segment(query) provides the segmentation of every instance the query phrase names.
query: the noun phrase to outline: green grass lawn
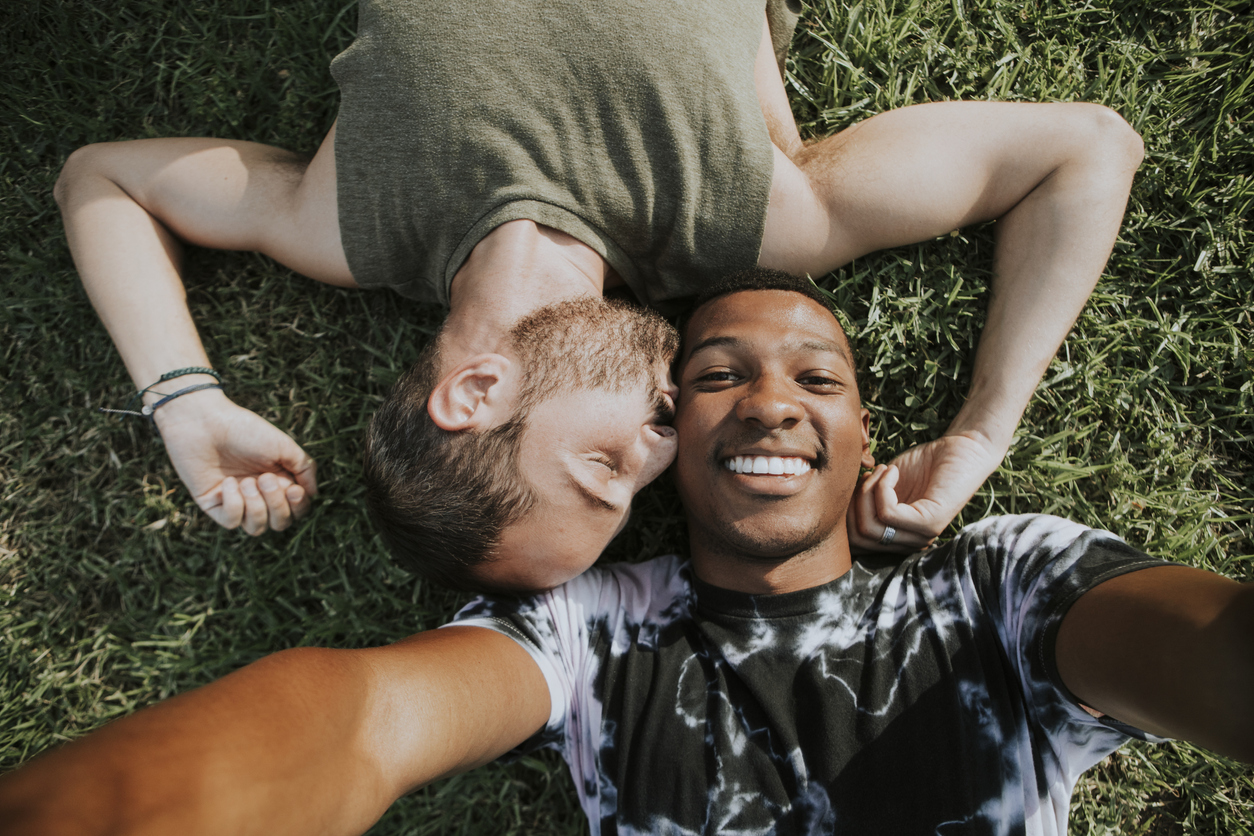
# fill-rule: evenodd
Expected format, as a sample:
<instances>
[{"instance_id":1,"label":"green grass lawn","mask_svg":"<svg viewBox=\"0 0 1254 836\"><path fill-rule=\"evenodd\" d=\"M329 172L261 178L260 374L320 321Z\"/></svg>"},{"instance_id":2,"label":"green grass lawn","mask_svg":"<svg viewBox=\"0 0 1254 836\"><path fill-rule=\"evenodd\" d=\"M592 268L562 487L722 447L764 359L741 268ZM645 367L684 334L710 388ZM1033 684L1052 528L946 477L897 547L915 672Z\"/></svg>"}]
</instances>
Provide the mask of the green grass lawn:
<instances>
[{"instance_id":1,"label":"green grass lawn","mask_svg":"<svg viewBox=\"0 0 1254 836\"><path fill-rule=\"evenodd\" d=\"M358 477L361 430L385 391L433 331L440 313L388 294L343 291L313 284L256 255L191 251L187 281L193 314L232 397L292 433L318 460L322 495L307 520L285 533L255 539L219 529L199 513L144 426L99 416L95 407L120 405L130 392L126 375L75 276L50 190L72 149L93 141L177 135L209 135L261 141L311 153L334 118L338 99L327 62L352 39L353 3L142 0L34 0L0 10L0 387L0 770L151 702L209 681L274 650L299 645L364 646L387 642L442 623L460 601L391 567L365 520ZM788 86L803 135L822 136L889 108L942 99L1083 100L1109 104L1142 133L1147 152L1108 271L1030 406L1011 454L963 515L968 522L991 512L1051 511L1111 529L1153 553L1250 581L1254 389L1252 262L1254 194L1254 20L1249 2L1188 0L1011 3L1004 0L877 0L849 5L823 0L806 11L789 66ZM940 433L961 402L987 298L993 232L986 227L861 260L821 280L843 309L864 355L863 393L873 411L880 457ZM1131 745L1083 778L1071 813L1076 834L1246 834L1254 832L1254 770L1183 745ZM548 755L444 781L398 803L372 833L587 832L563 765ZM632 527L611 548L611 557L633 559L684 547L681 513L664 483L641 495Z\"/></svg>"}]
</instances>

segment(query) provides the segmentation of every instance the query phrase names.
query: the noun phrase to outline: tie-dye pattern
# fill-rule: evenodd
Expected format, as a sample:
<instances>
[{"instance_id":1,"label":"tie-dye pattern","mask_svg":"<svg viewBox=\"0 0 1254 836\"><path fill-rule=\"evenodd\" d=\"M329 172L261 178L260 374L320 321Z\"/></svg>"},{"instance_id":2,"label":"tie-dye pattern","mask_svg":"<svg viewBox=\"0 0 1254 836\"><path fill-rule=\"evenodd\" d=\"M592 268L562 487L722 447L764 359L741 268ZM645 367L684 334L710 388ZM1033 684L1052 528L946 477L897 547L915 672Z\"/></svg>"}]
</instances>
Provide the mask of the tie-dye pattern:
<instances>
[{"instance_id":1,"label":"tie-dye pattern","mask_svg":"<svg viewBox=\"0 0 1254 836\"><path fill-rule=\"evenodd\" d=\"M1053 666L1053 639L1063 613L1084 592L1117 574L1160 564L1111 535L1050 516L990 518L965 529L951 543L906 560L858 560L848 574L823 587L770 597L734 593L702 584L677 557L596 569L547 594L520 600L477 599L457 615L457 624L477 624L508 633L526 647L545 673L555 703L550 723L522 749L548 745L564 752L594 834L1065 833L1070 794L1080 774L1138 732L1088 715L1065 691Z\"/></svg>"}]
</instances>

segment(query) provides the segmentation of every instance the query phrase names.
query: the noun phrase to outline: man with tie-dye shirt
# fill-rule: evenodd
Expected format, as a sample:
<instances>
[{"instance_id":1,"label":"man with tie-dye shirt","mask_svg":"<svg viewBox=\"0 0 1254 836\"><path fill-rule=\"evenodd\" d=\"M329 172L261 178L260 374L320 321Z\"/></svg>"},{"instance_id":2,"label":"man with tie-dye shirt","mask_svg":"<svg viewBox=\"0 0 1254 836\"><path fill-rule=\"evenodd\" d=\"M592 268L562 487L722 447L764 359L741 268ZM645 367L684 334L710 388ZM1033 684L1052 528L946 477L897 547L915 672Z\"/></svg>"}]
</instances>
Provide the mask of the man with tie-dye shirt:
<instances>
[{"instance_id":1,"label":"man with tie-dye shirt","mask_svg":"<svg viewBox=\"0 0 1254 836\"><path fill-rule=\"evenodd\" d=\"M0 818L22 833L67 832L67 824L101 823L102 832L361 832L405 791L516 750L550 744L564 752L593 833L1064 833L1070 793L1080 773L1132 737L1176 736L1254 761L1254 586L1145 556L1110 534L1044 515L992 518L964 529L953 541L900 562L851 557L848 530L875 537L875 502L891 501L891 485L869 457L869 414L859 404L852 351L834 316L805 286L776 273L741 276L700 306L687 326L681 358L676 479L689 516L691 556L595 569L540 596L475 600L447 627L383 648L349 651L304 649L275 654L219 682L124 720L0 780Z\"/></svg>"}]
</instances>

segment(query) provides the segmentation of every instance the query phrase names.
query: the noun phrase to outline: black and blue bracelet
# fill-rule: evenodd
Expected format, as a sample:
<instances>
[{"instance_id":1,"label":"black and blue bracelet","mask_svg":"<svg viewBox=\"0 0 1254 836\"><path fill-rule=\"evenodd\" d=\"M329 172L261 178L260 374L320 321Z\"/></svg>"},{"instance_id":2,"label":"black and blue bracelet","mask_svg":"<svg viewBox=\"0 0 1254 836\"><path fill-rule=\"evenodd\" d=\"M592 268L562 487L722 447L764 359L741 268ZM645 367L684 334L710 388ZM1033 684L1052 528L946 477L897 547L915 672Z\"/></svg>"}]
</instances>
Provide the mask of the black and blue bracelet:
<instances>
[{"instance_id":1,"label":"black and blue bracelet","mask_svg":"<svg viewBox=\"0 0 1254 836\"><path fill-rule=\"evenodd\" d=\"M101 413L132 415L145 418L151 421L154 410L181 396L195 392L211 389L222 390L221 377L216 371L208 367L185 367L165 373L154 383L136 392L128 401L124 409L98 408ZM163 396L151 405L144 405L137 411L132 408L136 402L158 385L175 378L192 374L205 374L213 377L218 382L197 384L169 393L155 393Z\"/></svg>"}]
</instances>

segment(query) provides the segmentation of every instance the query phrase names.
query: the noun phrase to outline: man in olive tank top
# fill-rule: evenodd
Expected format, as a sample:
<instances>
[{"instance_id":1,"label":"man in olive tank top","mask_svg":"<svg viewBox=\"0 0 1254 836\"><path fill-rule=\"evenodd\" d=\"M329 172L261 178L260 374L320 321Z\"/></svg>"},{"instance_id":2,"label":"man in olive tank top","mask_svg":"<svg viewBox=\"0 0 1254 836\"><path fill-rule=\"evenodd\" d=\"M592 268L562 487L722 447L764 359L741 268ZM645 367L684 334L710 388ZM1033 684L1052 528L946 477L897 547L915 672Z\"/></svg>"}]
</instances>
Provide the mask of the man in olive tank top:
<instances>
[{"instance_id":1,"label":"man in olive tank top","mask_svg":"<svg viewBox=\"0 0 1254 836\"><path fill-rule=\"evenodd\" d=\"M247 142L184 138L92 145L70 155L56 190L79 274L139 389L179 371L144 395L177 470L200 506L223 526L281 530L307 509L316 486L313 460L288 436L228 399L216 384L186 305L178 265L178 243L259 251L316 280L347 287L382 287L449 306L446 326L374 422L366 464L372 512L397 556L447 584L516 589L554 586L583 570L624 523L632 495L670 463L675 453L669 361L675 338L655 317L598 301L606 288L623 287L649 306L670 310L724 272L757 265L817 276L870 251L933 238L966 224L999 219L993 293L967 400L943 437L902 454L877 485L875 535L853 533L858 545L908 551L934 538L1002 460L1027 401L1098 278L1109 255L1142 151L1139 137L1116 113L1093 104L933 103L883 113L825 139L803 144L789 109L780 69L796 15L786 2L623 1L595 6L550 0L501 0L474 7L363 0L357 40L331 66L342 94L340 117L308 165L284 150ZM520 570L495 574L485 568L498 556L519 556ZM639 362L619 364L609 346L639 346Z\"/></svg>"}]
</instances>

